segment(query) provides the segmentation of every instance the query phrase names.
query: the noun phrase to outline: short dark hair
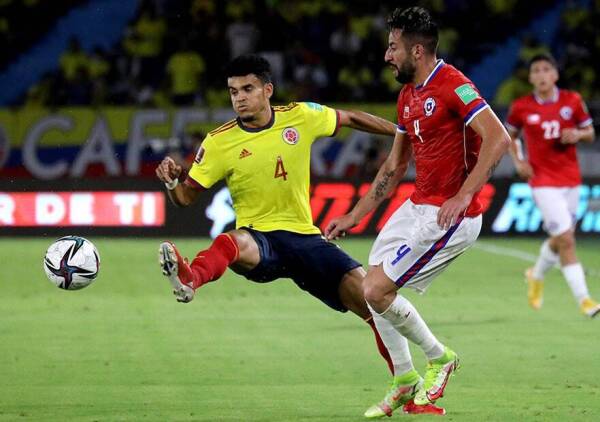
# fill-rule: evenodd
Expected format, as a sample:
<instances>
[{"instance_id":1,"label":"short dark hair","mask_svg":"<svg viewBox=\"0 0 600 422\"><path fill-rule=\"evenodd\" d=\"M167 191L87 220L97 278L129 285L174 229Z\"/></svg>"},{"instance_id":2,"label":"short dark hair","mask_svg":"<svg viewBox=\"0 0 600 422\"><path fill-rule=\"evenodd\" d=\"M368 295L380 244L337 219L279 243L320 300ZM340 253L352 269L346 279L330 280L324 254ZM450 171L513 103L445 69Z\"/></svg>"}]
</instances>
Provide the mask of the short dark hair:
<instances>
[{"instance_id":1,"label":"short dark hair","mask_svg":"<svg viewBox=\"0 0 600 422\"><path fill-rule=\"evenodd\" d=\"M270 64L267 60L260 56L255 54L245 54L247 55L242 55L235 58L228 64L225 70L226 77L245 76L253 73L263 84L272 83L271 68Z\"/></svg>"},{"instance_id":2,"label":"short dark hair","mask_svg":"<svg viewBox=\"0 0 600 422\"><path fill-rule=\"evenodd\" d=\"M529 62L528 69L530 70L533 64L540 61L545 61L549 63L556 69L558 69L558 65L556 60L555 59L551 54L547 53L542 53L534 55Z\"/></svg>"},{"instance_id":3,"label":"short dark hair","mask_svg":"<svg viewBox=\"0 0 600 422\"><path fill-rule=\"evenodd\" d=\"M421 43L428 53L435 53L437 48L439 36L438 31L438 25L433 19L430 13L424 8L415 6L403 10L399 8L394 10L388 19L387 23L390 31L397 29L402 31L402 36L407 39L411 48L413 44Z\"/></svg>"}]
</instances>

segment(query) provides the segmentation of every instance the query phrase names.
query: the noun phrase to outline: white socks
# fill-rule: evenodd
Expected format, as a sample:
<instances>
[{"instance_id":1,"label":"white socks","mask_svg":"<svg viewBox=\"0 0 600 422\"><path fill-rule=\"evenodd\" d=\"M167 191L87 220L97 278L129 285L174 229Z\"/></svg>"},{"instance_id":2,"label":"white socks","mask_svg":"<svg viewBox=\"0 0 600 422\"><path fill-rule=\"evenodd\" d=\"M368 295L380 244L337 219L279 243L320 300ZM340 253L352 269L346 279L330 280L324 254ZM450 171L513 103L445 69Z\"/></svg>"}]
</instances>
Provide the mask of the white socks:
<instances>
[{"instance_id":1,"label":"white socks","mask_svg":"<svg viewBox=\"0 0 600 422\"><path fill-rule=\"evenodd\" d=\"M543 280L546 273L559 262L559 255L552 251L549 245L549 240L547 239L541 246L539 255L537 260L533 268L533 277L538 280Z\"/></svg>"},{"instance_id":2,"label":"white socks","mask_svg":"<svg viewBox=\"0 0 600 422\"><path fill-rule=\"evenodd\" d=\"M410 353L407 339L399 334L397 330L393 327L391 323L376 312L367 304L371 313L378 332L391 357L394 369L394 375L397 376L404 374L414 369Z\"/></svg>"},{"instance_id":3,"label":"white socks","mask_svg":"<svg viewBox=\"0 0 600 422\"><path fill-rule=\"evenodd\" d=\"M561 269L562 273L568 284L578 304L584 299L590 296L589 295L584 273L583 268L580 263L574 263L562 267Z\"/></svg>"},{"instance_id":4,"label":"white socks","mask_svg":"<svg viewBox=\"0 0 600 422\"><path fill-rule=\"evenodd\" d=\"M560 267L561 271L579 305L583 299L589 297L589 294L583 269L580 263L575 263ZM558 254L554 253L549 246L549 238L542 243L538 258L533 268L533 277L538 280L543 280L546 273L559 262L560 258Z\"/></svg>"},{"instance_id":5,"label":"white socks","mask_svg":"<svg viewBox=\"0 0 600 422\"><path fill-rule=\"evenodd\" d=\"M398 333L420 346L429 360L432 360L441 357L444 353L444 347L436 338L432 333L420 315L411 303L401 295L397 294L396 297L387 310L380 315L371 309L376 325L379 322L377 317L387 320L393 327L396 331L395 336L400 337ZM394 337L394 333L386 333L385 338L383 333L377 325L380 334L387 347L386 337L390 337ZM400 345L400 340L395 339L396 345Z\"/></svg>"}]
</instances>

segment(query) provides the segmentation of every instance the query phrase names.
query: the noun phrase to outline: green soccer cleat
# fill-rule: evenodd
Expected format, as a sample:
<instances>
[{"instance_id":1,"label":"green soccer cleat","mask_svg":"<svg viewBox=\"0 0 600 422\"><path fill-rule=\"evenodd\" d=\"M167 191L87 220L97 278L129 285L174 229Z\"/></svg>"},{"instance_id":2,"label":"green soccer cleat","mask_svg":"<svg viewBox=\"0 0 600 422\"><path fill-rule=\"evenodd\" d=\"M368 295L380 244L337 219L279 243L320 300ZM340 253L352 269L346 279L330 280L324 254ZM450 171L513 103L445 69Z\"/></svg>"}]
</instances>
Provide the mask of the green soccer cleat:
<instances>
[{"instance_id":1,"label":"green soccer cleat","mask_svg":"<svg viewBox=\"0 0 600 422\"><path fill-rule=\"evenodd\" d=\"M416 393L423 386L423 378L414 370L395 378L390 389L382 401L370 407L363 415L367 418L378 418L386 416L392 416L392 412L413 399Z\"/></svg>"},{"instance_id":2,"label":"green soccer cleat","mask_svg":"<svg viewBox=\"0 0 600 422\"><path fill-rule=\"evenodd\" d=\"M446 346L445 351L443 356L428 363L426 371L425 378L423 385L416 393L414 401L416 405L424 405L428 403L434 403L438 398L442 397L450 375L459 368L459 360L457 354Z\"/></svg>"}]
</instances>

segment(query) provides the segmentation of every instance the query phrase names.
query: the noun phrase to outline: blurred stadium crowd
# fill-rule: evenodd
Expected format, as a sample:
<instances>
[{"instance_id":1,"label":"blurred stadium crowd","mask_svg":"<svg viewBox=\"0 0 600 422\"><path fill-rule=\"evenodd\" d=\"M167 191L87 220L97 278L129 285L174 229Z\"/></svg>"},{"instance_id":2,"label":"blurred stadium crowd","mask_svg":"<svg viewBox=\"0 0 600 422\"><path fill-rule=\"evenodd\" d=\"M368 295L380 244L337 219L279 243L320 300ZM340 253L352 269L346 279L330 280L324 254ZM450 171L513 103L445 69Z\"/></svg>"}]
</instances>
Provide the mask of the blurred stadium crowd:
<instances>
[{"instance_id":1,"label":"blurred stadium crowd","mask_svg":"<svg viewBox=\"0 0 600 422\"><path fill-rule=\"evenodd\" d=\"M20 100L17 105L40 106L84 105L133 105L152 106L184 105L228 106L228 100L221 69L230 58L247 52L261 52L273 65L276 88L276 102L307 99L329 102L353 101L388 102L396 96L398 86L382 60L387 39L386 16L396 7L413 5L406 1L276 0L142 0L136 15L122 35L121 41L109 51L98 47L86 53L74 37L61 56L59 69L44 75ZM440 57L466 71L496 46L523 28L543 11L556 4L556 0L489 0L474 2L463 0L427 0L418 2L433 11L442 26ZM594 26L600 19L600 0L592 0L593 7L581 7L579 2L569 3L563 13L561 34L549 45L542 45L533 33L523 37L519 63L512 75L500 85L492 101L503 106L530 90L523 64L535 53L549 50L556 54L563 71L563 86L576 88L588 101L600 99L600 80L594 73L594 52L600 48L600 33ZM57 18L86 0L51 2L39 0L0 0L0 46L4 53L0 62L0 71L42 36ZM16 30L27 26L27 31Z\"/></svg>"}]
</instances>

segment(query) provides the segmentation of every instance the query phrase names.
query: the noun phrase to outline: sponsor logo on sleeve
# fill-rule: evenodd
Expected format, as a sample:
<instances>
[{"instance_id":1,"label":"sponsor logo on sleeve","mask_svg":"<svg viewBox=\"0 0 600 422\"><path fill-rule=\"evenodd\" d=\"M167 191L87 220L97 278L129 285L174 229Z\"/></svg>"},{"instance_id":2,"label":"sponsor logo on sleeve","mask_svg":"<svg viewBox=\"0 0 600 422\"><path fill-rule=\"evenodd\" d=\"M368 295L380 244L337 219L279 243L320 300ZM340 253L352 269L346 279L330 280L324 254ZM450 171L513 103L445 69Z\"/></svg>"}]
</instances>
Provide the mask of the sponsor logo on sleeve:
<instances>
[{"instance_id":1,"label":"sponsor logo on sleeve","mask_svg":"<svg viewBox=\"0 0 600 422\"><path fill-rule=\"evenodd\" d=\"M306 102L307 106L312 109L319 111L323 111L323 107L320 104L312 102Z\"/></svg>"},{"instance_id":2,"label":"sponsor logo on sleeve","mask_svg":"<svg viewBox=\"0 0 600 422\"><path fill-rule=\"evenodd\" d=\"M283 130L282 134L282 138L284 142L290 145L295 145L298 143L300 135L299 134L298 130L292 127L288 127Z\"/></svg>"},{"instance_id":3,"label":"sponsor logo on sleeve","mask_svg":"<svg viewBox=\"0 0 600 422\"><path fill-rule=\"evenodd\" d=\"M479 98L479 94L475 90L471 84L466 83L453 90L459 98L460 98L464 105L466 105L478 98Z\"/></svg>"},{"instance_id":4,"label":"sponsor logo on sleeve","mask_svg":"<svg viewBox=\"0 0 600 422\"><path fill-rule=\"evenodd\" d=\"M194 163L200 164L204 155L204 148L201 146L200 146L196 154L194 161Z\"/></svg>"},{"instance_id":5,"label":"sponsor logo on sleeve","mask_svg":"<svg viewBox=\"0 0 600 422\"><path fill-rule=\"evenodd\" d=\"M429 117L430 116L432 115L436 107L436 103L434 97L430 97L425 100L424 105L424 110L425 116Z\"/></svg>"},{"instance_id":6,"label":"sponsor logo on sleeve","mask_svg":"<svg viewBox=\"0 0 600 422\"><path fill-rule=\"evenodd\" d=\"M572 108L568 106L563 106L559 111L559 113L561 117L563 120L568 120L572 118L573 112Z\"/></svg>"}]
</instances>

